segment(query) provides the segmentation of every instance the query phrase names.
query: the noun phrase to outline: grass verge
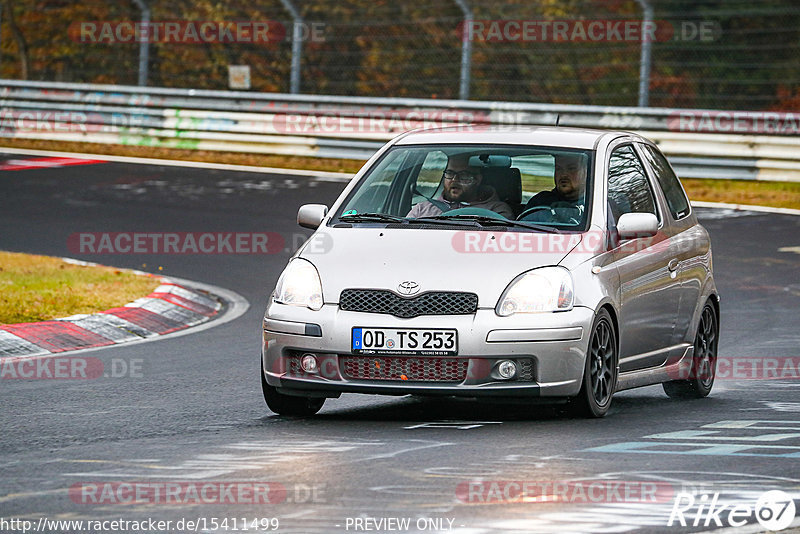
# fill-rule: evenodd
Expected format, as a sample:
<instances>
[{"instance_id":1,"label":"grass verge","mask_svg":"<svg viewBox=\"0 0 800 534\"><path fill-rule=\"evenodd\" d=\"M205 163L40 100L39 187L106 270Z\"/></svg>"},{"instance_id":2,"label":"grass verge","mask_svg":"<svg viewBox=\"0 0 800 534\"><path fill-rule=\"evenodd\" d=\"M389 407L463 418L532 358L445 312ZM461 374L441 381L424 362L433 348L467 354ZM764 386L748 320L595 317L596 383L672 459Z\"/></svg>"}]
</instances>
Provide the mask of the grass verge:
<instances>
[{"instance_id":1,"label":"grass verge","mask_svg":"<svg viewBox=\"0 0 800 534\"><path fill-rule=\"evenodd\" d=\"M8 147L43 150L148 158L154 158L174 160L259 166L337 172L356 173L365 162L356 160L256 154L236 152L206 151L136 146L57 141L17 139L0 139L0 145Z\"/></svg>"},{"instance_id":2,"label":"grass verge","mask_svg":"<svg viewBox=\"0 0 800 534\"><path fill-rule=\"evenodd\" d=\"M253 154L233 152L197 151L147 147L16 139L5 139L0 141L3 146L32 149L75 152L124 156L235 164L352 173L358 171L364 162L359 160L346 160L319 158ZM708 179L681 179L691 200L699 201L720 202L800 209L800 183L788 182L772 182Z\"/></svg>"},{"instance_id":3,"label":"grass verge","mask_svg":"<svg viewBox=\"0 0 800 534\"><path fill-rule=\"evenodd\" d=\"M0 251L0 324L35 322L84 313L93 313L124 305L152 292L160 283L154 278L137 275L111 267L73 265L58 258Z\"/></svg>"},{"instance_id":4,"label":"grass verge","mask_svg":"<svg viewBox=\"0 0 800 534\"><path fill-rule=\"evenodd\" d=\"M720 202L739 204L756 205L784 208L800 209L800 183L790 182L747 181L739 180L701 179L681 179L683 184L690 199L697 201Z\"/></svg>"}]
</instances>

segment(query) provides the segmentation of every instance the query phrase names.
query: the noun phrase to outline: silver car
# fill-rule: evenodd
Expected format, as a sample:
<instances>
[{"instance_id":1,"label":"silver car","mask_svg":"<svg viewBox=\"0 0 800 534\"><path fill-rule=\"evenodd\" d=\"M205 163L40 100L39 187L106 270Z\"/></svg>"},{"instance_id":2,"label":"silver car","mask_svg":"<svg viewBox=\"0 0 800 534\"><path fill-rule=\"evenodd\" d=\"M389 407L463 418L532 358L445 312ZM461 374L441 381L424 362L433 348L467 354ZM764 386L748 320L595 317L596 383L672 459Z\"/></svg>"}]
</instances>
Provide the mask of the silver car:
<instances>
[{"instance_id":1,"label":"silver car","mask_svg":"<svg viewBox=\"0 0 800 534\"><path fill-rule=\"evenodd\" d=\"M310 415L343 392L393 395L458 396L560 402L589 417L605 416L615 391L661 383L669 397L705 397L714 382L719 328L719 298L714 282L709 234L699 223L671 166L652 142L632 133L562 128L536 128L508 131L465 131L445 128L404 133L381 148L352 180L330 210L324 205L303 205L297 223L316 232L294 255L278 281L264 315L261 378L266 405L277 414Z\"/></svg>"}]
</instances>

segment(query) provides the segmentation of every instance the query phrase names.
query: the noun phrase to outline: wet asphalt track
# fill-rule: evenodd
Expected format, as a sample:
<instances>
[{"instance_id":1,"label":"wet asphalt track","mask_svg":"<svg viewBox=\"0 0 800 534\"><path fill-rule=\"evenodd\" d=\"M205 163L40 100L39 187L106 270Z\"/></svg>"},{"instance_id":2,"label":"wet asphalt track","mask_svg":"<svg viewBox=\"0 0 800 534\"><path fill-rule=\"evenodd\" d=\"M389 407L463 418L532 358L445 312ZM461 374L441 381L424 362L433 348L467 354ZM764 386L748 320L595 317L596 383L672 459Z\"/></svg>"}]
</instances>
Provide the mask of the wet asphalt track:
<instances>
[{"instance_id":1,"label":"wet asphalt track","mask_svg":"<svg viewBox=\"0 0 800 534\"><path fill-rule=\"evenodd\" d=\"M754 503L765 489L783 488L800 500L800 381L718 381L709 399L681 402L668 400L659 385L618 394L610 415L602 420L568 419L545 409L483 405L474 402L346 395L328 402L316 418L296 419L274 416L263 405L258 378L260 321L267 297L290 252L273 255L81 255L67 249L68 235L79 232L272 231L285 236L288 247L304 233L294 222L298 206L307 202L331 203L345 184L340 182L238 172L109 163L59 168L0 171L0 249L71 257L202 281L238 292L252 304L248 312L231 323L179 338L92 352L105 362L142 360L141 376L90 380L0 380L0 517L32 519L205 519L209 532L212 518L278 518L281 532L355 532L353 518L409 518L413 533L420 518L437 519L438 532L675 532L710 528L667 527L674 494L646 504L630 502L520 503L463 501L456 489L469 480L510 481L617 480L629 484L658 480L673 491L686 483L710 495L719 491L719 503ZM721 357L800 357L800 253L778 249L800 245L800 217L700 209L713 240L715 273L722 300ZM287 499L270 504L77 504L67 494L72 484L119 482L255 481L281 484ZM392 524L360 523L374 532L397 532Z\"/></svg>"}]
</instances>

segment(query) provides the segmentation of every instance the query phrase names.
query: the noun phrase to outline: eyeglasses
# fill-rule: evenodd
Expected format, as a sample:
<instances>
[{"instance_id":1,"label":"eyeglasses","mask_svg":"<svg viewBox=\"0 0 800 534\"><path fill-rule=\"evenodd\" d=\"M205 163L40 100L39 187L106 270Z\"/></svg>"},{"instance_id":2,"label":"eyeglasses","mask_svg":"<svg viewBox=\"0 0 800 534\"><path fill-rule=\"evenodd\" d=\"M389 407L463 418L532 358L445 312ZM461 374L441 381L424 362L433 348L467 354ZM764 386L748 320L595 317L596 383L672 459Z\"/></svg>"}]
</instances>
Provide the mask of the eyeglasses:
<instances>
[{"instance_id":1,"label":"eyeglasses","mask_svg":"<svg viewBox=\"0 0 800 534\"><path fill-rule=\"evenodd\" d=\"M474 183L476 180L475 174L469 170L465 170L457 172L450 170L445 170L443 173L443 179L450 181L456 181L462 184L467 185Z\"/></svg>"}]
</instances>

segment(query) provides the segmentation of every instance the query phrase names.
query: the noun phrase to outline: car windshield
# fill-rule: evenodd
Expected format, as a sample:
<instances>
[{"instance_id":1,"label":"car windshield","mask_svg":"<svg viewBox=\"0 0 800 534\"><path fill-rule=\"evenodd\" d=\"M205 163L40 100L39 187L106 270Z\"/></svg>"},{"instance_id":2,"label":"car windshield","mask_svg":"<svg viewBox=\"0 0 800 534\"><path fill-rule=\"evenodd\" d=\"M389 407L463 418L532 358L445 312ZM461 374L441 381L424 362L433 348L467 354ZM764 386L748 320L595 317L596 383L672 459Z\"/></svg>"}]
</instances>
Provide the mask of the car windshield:
<instances>
[{"instance_id":1,"label":"car windshield","mask_svg":"<svg viewBox=\"0 0 800 534\"><path fill-rule=\"evenodd\" d=\"M338 211L333 223L370 224L395 224L427 228L463 225L525 231L584 231L589 217L586 199L590 199L593 151L558 147L487 145L415 145L393 147L364 175Z\"/></svg>"}]
</instances>

